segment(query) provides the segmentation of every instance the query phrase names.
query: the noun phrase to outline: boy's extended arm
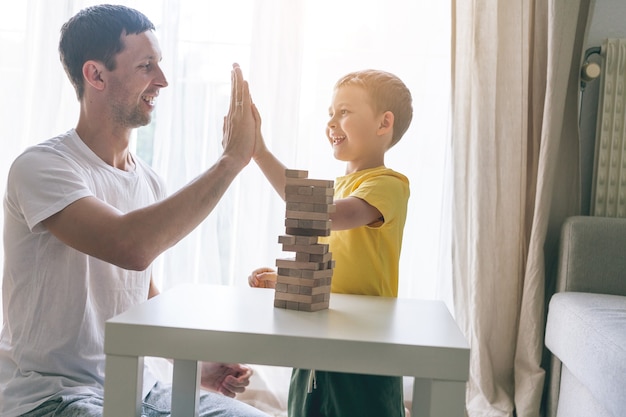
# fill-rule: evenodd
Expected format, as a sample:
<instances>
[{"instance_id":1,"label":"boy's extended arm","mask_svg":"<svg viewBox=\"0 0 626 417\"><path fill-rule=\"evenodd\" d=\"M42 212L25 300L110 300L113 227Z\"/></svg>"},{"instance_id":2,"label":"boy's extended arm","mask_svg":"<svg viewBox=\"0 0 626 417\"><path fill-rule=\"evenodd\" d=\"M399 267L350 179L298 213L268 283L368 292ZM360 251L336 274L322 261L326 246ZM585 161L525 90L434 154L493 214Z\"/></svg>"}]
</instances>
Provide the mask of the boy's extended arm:
<instances>
[{"instance_id":1,"label":"boy's extended arm","mask_svg":"<svg viewBox=\"0 0 626 417\"><path fill-rule=\"evenodd\" d=\"M254 103L252 106L256 124L256 137L253 158L256 164L257 164L273 187L282 199L285 200L285 191L286 179L285 174L286 166L276 158L266 146L261 133L261 117Z\"/></svg>"},{"instance_id":2,"label":"boy's extended arm","mask_svg":"<svg viewBox=\"0 0 626 417\"><path fill-rule=\"evenodd\" d=\"M372 224L378 221L384 221L382 214L377 208L371 205L364 200L357 197L348 197L346 198L334 200L336 207L336 212L330 213L331 225L331 230L346 230L358 227Z\"/></svg>"},{"instance_id":3,"label":"boy's extended arm","mask_svg":"<svg viewBox=\"0 0 626 417\"><path fill-rule=\"evenodd\" d=\"M384 221L382 214L377 208L371 205L364 200L356 197L347 197L347 198L335 200L336 212L330 213L331 225L332 230L345 230L371 224L380 221ZM262 171L273 187L283 200L285 200L285 189L286 181L285 172L286 168L284 164L277 159L269 150L266 146L261 133L261 117L254 103L252 106L257 129L253 159Z\"/></svg>"}]
</instances>

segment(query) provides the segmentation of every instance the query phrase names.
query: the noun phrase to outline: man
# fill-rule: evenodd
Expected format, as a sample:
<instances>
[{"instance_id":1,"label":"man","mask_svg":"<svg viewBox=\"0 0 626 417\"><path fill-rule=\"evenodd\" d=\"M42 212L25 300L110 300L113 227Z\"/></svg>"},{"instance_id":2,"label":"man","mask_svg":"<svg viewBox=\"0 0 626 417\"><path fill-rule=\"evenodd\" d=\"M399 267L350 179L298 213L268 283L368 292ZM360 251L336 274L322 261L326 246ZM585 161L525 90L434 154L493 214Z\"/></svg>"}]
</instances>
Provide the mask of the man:
<instances>
[{"instance_id":1,"label":"man","mask_svg":"<svg viewBox=\"0 0 626 417\"><path fill-rule=\"evenodd\" d=\"M250 162L255 142L255 124L248 87L237 64L233 66L230 110L224 122L223 153L214 166L167 199L160 179L150 168L130 153L129 142L132 129L149 123L160 89L169 85L160 67L161 54L152 23L141 12L121 6L101 5L82 10L62 27L59 49L62 62L80 101L80 114L76 128L29 149L17 158L10 170L5 201L3 302L5 322L0 337L0 416L101 416L104 375L104 324L107 319L158 293L151 276L151 263L158 255L178 242L208 216L237 174ZM265 414L231 398L246 388L252 371L244 366L206 363L202 367L201 384L212 391L200 399L201 415L258 416ZM169 388L145 372L143 415L169 415Z\"/></svg>"}]
</instances>

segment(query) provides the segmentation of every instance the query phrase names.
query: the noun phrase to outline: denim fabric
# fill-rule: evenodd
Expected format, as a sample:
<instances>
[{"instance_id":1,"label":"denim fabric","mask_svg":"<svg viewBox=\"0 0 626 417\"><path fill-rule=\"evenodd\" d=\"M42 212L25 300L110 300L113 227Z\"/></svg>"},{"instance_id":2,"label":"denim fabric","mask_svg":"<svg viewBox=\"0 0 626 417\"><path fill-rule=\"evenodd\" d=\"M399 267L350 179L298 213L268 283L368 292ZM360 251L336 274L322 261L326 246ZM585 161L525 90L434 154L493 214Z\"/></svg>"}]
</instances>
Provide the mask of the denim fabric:
<instances>
[{"instance_id":1,"label":"denim fabric","mask_svg":"<svg viewBox=\"0 0 626 417\"><path fill-rule=\"evenodd\" d=\"M103 398L95 396L79 395L71 395L51 400L46 402L34 410L20 417L102 417L103 409ZM251 417L267 417L266 414L244 403L216 393L208 392L203 392L199 400L199 417L230 417L234 416ZM166 417L171 415L171 385L167 384L157 383L144 400L142 407L142 417Z\"/></svg>"}]
</instances>

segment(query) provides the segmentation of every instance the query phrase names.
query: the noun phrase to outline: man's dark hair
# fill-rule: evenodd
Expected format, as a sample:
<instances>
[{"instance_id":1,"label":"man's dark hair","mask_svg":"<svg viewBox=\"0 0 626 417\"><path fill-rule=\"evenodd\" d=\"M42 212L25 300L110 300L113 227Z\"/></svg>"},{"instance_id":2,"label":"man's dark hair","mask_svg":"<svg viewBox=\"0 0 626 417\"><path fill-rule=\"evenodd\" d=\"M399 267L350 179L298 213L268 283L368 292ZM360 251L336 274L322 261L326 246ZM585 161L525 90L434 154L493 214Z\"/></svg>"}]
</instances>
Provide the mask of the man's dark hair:
<instances>
[{"instance_id":1,"label":"man's dark hair","mask_svg":"<svg viewBox=\"0 0 626 417\"><path fill-rule=\"evenodd\" d=\"M60 58L66 72L76 91L78 99L82 99L84 92L84 82L82 72L82 67L86 61L91 60L102 62L108 70L115 70L115 56L123 50L125 46L121 35L138 34L155 29L154 25L145 15L138 11L121 5L98 5L83 9L70 19L62 26L59 47Z\"/></svg>"}]
</instances>

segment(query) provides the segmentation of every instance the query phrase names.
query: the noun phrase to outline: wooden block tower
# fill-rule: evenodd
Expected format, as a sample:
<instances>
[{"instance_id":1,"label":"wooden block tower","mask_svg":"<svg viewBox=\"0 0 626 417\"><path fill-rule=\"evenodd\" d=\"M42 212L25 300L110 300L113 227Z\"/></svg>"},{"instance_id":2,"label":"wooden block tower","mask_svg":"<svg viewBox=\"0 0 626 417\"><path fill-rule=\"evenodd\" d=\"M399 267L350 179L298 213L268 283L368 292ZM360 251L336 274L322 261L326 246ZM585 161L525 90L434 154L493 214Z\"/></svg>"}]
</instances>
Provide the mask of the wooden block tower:
<instances>
[{"instance_id":1,"label":"wooden block tower","mask_svg":"<svg viewBox=\"0 0 626 417\"><path fill-rule=\"evenodd\" d=\"M288 252L295 252L295 257L276 260L277 274L274 307L305 311L316 311L329 308L330 288L334 264L328 244L318 243L318 236L329 236L331 228L330 213L336 209L333 203L334 193L334 181L326 180L308 179L308 171L287 169L286 174L286 186L285 190L286 212L285 218L286 234L279 236L278 242L283 245L282 250Z\"/></svg>"}]
</instances>

